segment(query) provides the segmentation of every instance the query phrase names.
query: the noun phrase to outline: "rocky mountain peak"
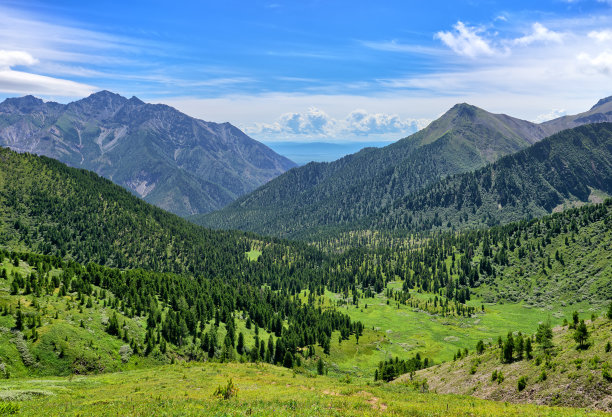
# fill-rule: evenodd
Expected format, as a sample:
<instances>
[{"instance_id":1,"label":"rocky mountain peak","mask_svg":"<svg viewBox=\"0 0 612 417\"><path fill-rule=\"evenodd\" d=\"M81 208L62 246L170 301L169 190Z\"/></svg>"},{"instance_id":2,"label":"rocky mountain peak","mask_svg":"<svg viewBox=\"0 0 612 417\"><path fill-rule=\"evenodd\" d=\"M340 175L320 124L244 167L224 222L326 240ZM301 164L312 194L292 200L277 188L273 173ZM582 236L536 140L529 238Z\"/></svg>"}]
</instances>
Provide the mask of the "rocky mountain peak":
<instances>
[{"instance_id":1,"label":"rocky mountain peak","mask_svg":"<svg viewBox=\"0 0 612 417\"><path fill-rule=\"evenodd\" d=\"M612 102L612 96L608 96L610 97L603 98L598 101L590 110L593 110L606 104Z\"/></svg>"},{"instance_id":2,"label":"rocky mountain peak","mask_svg":"<svg viewBox=\"0 0 612 417\"><path fill-rule=\"evenodd\" d=\"M31 95L27 95L27 96L15 98L8 98L3 101L0 106L4 111L16 111L22 113L29 113L35 111L45 105L44 101Z\"/></svg>"}]
</instances>

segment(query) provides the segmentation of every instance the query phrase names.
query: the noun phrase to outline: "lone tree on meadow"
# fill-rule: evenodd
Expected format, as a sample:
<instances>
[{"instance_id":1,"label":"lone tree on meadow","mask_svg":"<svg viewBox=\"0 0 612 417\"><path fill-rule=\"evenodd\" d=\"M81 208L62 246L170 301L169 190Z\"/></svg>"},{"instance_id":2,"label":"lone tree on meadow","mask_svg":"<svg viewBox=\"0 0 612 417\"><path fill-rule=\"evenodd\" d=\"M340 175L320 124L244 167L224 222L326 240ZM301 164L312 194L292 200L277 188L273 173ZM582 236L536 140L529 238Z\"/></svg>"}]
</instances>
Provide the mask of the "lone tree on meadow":
<instances>
[{"instance_id":1,"label":"lone tree on meadow","mask_svg":"<svg viewBox=\"0 0 612 417\"><path fill-rule=\"evenodd\" d=\"M583 349L588 346L586 343L588 339L589 335L588 334L588 330L584 320L580 320L579 324L577 325L575 330L574 333L574 340L579 344L578 348Z\"/></svg>"}]
</instances>

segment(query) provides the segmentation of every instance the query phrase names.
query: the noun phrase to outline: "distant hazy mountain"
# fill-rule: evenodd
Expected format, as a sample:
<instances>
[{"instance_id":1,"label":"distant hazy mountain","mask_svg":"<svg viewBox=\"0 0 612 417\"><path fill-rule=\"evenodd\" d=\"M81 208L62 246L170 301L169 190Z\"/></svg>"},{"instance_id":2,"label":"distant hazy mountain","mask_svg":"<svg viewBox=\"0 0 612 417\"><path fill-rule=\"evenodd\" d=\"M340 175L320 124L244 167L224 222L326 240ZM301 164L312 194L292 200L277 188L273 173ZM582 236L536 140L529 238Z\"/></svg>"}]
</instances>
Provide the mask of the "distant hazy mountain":
<instances>
[{"instance_id":1,"label":"distant hazy mountain","mask_svg":"<svg viewBox=\"0 0 612 417\"><path fill-rule=\"evenodd\" d=\"M575 116L568 116L542 124L537 124L500 114L493 114L469 104L458 104L424 129L404 139L380 149L369 148L330 163L312 163L288 172L217 212L192 218L195 222L211 227L234 228L281 236L297 236L309 234L318 227L331 227L357 222L389 209L394 202L447 176L475 170L506 155L517 152L562 129L596 121L612 121L612 99L604 99L588 112Z\"/></svg>"},{"instance_id":2,"label":"distant hazy mountain","mask_svg":"<svg viewBox=\"0 0 612 417\"><path fill-rule=\"evenodd\" d=\"M166 105L145 103L135 97L129 99L107 91L101 91L81 100L66 105L43 101L31 96L7 99L0 104L0 144L20 152L28 152L52 157L73 166L94 171L129 189L150 203L180 215L203 213L218 209L295 166L293 162L277 154L264 145L252 139L229 123L220 124L194 119Z\"/></svg>"}]
</instances>

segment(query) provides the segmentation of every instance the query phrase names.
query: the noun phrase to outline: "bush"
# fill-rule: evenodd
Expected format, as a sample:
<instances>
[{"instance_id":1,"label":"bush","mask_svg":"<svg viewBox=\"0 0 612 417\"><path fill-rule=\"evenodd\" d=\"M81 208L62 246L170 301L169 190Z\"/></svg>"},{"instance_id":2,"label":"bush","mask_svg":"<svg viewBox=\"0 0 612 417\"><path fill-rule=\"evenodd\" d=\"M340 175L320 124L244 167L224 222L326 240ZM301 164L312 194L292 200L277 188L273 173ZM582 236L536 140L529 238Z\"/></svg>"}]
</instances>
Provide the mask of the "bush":
<instances>
[{"instance_id":1,"label":"bush","mask_svg":"<svg viewBox=\"0 0 612 417\"><path fill-rule=\"evenodd\" d=\"M612 382L612 375L610 372L610 370L608 364L606 363L602 370L602 376L606 381L611 382Z\"/></svg>"},{"instance_id":2,"label":"bush","mask_svg":"<svg viewBox=\"0 0 612 417\"><path fill-rule=\"evenodd\" d=\"M519 379L517 384L518 390L519 391L520 391L524 390L527 384L527 377L523 376L520 378Z\"/></svg>"},{"instance_id":3,"label":"bush","mask_svg":"<svg viewBox=\"0 0 612 417\"><path fill-rule=\"evenodd\" d=\"M216 397L227 400L233 397L237 396L238 390L237 386L233 383L232 379L230 378L226 386L218 386L213 395Z\"/></svg>"},{"instance_id":4,"label":"bush","mask_svg":"<svg viewBox=\"0 0 612 417\"><path fill-rule=\"evenodd\" d=\"M547 375L545 370L542 370L542 371L539 377L538 378L538 382L542 382L546 380L547 379Z\"/></svg>"}]
</instances>

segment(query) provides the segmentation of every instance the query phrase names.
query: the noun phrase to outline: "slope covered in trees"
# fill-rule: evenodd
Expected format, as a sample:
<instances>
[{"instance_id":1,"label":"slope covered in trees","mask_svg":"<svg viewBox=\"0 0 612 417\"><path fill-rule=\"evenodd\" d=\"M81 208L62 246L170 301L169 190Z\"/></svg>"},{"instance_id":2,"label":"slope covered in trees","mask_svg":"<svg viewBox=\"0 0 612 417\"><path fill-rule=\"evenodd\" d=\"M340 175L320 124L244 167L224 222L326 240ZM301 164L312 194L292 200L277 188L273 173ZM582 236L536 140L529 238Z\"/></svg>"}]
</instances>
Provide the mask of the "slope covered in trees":
<instances>
[{"instance_id":1,"label":"slope covered in trees","mask_svg":"<svg viewBox=\"0 0 612 417\"><path fill-rule=\"evenodd\" d=\"M604 102L595 106L586 114L563 118L563 122L552 121L539 125L515 119L505 115L496 115L466 104L457 105L420 132L381 149L366 149L331 163L317 164L313 163L290 171L217 212L191 218L197 223L216 228L239 229L280 236L306 238L316 235L319 229L349 228L355 224L367 222L370 218L385 217L394 209L396 202L412 198L413 194L436 184L442 178L472 171L496 160L525 148L567 126L575 127L588 123L609 121L610 102ZM376 227L396 227L391 219ZM531 215L543 215L540 210Z\"/></svg>"},{"instance_id":2,"label":"slope covered in trees","mask_svg":"<svg viewBox=\"0 0 612 417\"><path fill-rule=\"evenodd\" d=\"M450 177L427 188L397 201L369 223L370 228L399 229L463 228L504 223L546 214L567 202L587 202L593 190L599 190L612 195L612 123L599 123L563 131L513 155L505 157L494 163L474 172Z\"/></svg>"},{"instance_id":3,"label":"slope covered in trees","mask_svg":"<svg viewBox=\"0 0 612 417\"><path fill-rule=\"evenodd\" d=\"M381 149L369 148L330 163L314 163L292 170L214 214L194 217L194 221L211 227L234 228L284 236L291 236L306 228L347 223L378 212L398 198L432 183L442 176L472 170L498 158L524 148L546 136L546 132L537 125L504 115L493 114L467 104L458 104L440 118L418 133Z\"/></svg>"},{"instance_id":4,"label":"slope covered in trees","mask_svg":"<svg viewBox=\"0 0 612 417\"><path fill-rule=\"evenodd\" d=\"M274 334L274 340L257 339L256 359L262 353L272 363L284 363L287 353L292 358L300 348L318 344L327 351L332 332L338 331L346 338L353 333L362 331L361 326L335 310L324 311L291 296L303 286L315 289L332 279L317 270L323 255L302 245L287 246L270 242L261 262L249 261L245 253L251 248L252 238L241 233L229 233L206 230L148 204L94 173L70 168L52 159L0 149L0 160L4 169L0 172L1 246L24 251L2 253L2 261L9 256L16 265L25 260L30 271L27 276L3 274L5 288L13 293L2 301L8 327L21 331L20 319L25 313L35 328L53 323L54 317L49 315L54 309L48 297L59 297L66 302L66 310L76 299L82 304L87 300L98 304L109 295L113 302L111 310L103 311L108 319L115 311L129 318L146 317L146 331L127 336L122 325L110 319L107 330L110 334L125 339L134 351L150 353L155 347L164 352L166 344L175 346L180 354L192 358L202 357L204 351L216 358L224 351L233 353L240 336L236 334L218 341L216 327L223 323L226 329L234 328L237 315ZM43 337L40 343L50 349L51 343ZM54 268L60 270L53 276L48 273ZM30 255L31 250L45 255ZM296 270L301 261L305 268Z\"/></svg>"},{"instance_id":5,"label":"slope covered in trees","mask_svg":"<svg viewBox=\"0 0 612 417\"><path fill-rule=\"evenodd\" d=\"M370 352L380 345L374 330L358 340L365 326L343 308L350 303L356 307L385 292L387 301L427 317L435 315L443 320L486 314L472 299L479 296L494 301L560 304L580 295L597 307L610 295L610 265L590 261L606 259L612 201L569 210L542 219L483 230L448 233L378 235L381 243L348 249L321 242L324 251L311 246L235 232L211 232L145 203L126 191L92 173L71 168L51 159L1 150L0 156L4 169L0 173L1 240L4 275L0 277L0 305L4 314L0 319L4 340L11 348L17 341L32 353L30 365L21 364L16 347L9 350L18 363L9 369L12 374L48 374L60 369L93 372L151 365L176 358L202 360L256 360L291 366L308 361L310 367L317 356L330 360L341 351L360 361L359 352ZM119 349L132 352L133 358L122 364ZM330 291L337 295L337 304L325 300ZM67 349L65 335L77 349ZM515 278L521 265L524 269L520 281Z\"/></svg>"}]
</instances>

